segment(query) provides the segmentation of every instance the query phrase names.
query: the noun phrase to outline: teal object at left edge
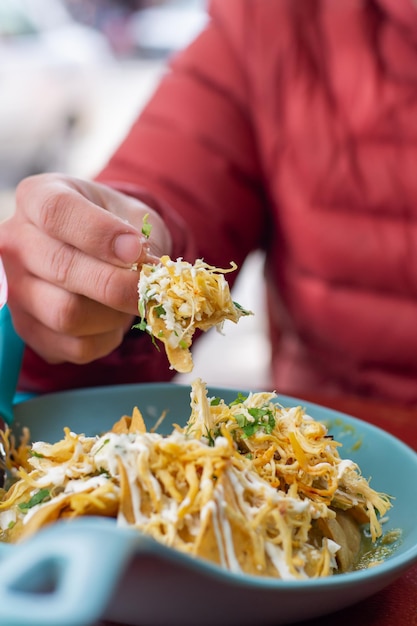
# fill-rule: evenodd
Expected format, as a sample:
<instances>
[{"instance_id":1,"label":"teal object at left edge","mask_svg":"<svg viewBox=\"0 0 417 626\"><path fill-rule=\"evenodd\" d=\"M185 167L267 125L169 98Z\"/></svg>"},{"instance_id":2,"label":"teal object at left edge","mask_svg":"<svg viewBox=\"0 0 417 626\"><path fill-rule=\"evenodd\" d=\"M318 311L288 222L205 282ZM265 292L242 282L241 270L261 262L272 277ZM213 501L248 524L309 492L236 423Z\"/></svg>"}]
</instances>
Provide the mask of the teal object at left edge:
<instances>
[{"instance_id":1,"label":"teal object at left edge","mask_svg":"<svg viewBox=\"0 0 417 626\"><path fill-rule=\"evenodd\" d=\"M15 330L13 324L9 309L6 304L0 311L0 415L7 423L11 423L13 419L13 404L17 401L27 399L27 394L16 396L16 390L23 357L24 347L24 343Z\"/></svg>"}]
</instances>

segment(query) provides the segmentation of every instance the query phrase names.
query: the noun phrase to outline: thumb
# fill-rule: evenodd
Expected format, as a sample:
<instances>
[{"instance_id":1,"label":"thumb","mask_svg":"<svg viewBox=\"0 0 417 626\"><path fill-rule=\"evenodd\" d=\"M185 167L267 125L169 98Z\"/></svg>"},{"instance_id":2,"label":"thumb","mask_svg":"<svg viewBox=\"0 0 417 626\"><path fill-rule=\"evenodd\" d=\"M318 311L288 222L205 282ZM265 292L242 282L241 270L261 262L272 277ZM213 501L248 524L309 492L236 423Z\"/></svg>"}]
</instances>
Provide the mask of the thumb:
<instances>
[{"instance_id":1,"label":"thumb","mask_svg":"<svg viewBox=\"0 0 417 626\"><path fill-rule=\"evenodd\" d=\"M131 233L121 233L116 236L113 243L113 251L116 257L123 263L128 264L132 264L138 261L146 247L146 242L144 237Z\"/></svg>"}]
</instances>

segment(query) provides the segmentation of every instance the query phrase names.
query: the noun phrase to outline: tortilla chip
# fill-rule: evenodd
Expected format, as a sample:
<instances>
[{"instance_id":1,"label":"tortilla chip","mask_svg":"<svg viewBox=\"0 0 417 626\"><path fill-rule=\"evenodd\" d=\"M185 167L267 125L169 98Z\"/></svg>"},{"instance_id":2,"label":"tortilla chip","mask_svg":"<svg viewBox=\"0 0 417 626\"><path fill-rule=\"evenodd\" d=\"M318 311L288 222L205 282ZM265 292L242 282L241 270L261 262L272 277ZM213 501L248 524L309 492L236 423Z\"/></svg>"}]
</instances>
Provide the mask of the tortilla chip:
<instances>
[{"instance_id":1,"label":"tortilla chip","mask_svg":"<svg viewBox=\"0 0 417 626\"><path fill-rule=\"evenodd\" d=\"M95 515L109 517L115 517L118 510L118 502L114 495L114 486L109 483L88 492L70 493L65 495L58 499L42 504L33 514L26 523L21 526L21 531L18 538L20 540L27 538L44 526L63 518L70 518L89 515Z\"/></svg>"},{"instance_id":2,"label":"tortilla chip","mask_svg":"<svg viewBox=\"0 0 417 626\"><path fill-rule=\"evenodd\" d=\"M240 510L233 487L227 475L223 474L216 485L217 497L214 501L218 505L210 508L208 513L205 517L198 536L195 541L193 553L197 556L222 564L223 559L227 564L229 569L236 569L236 562L241 571L258 576L266 567L266 557L263 542L257 534L255 530L250 527L247 520ZM226 517L230 531L225 537L221 532ZM222 507L220 515L218 507Z\"/></svg>"},{"instance_id":3,"label":"tortilla chip","mask_svg":"<svg viewBox=\"0 0 417 626\"><path fill-rule=\"evenodd\" d=\"M134 407L132 415L131 423L129 429L129 433L146 433L146 426L142 414L138 408L139 407Z\"/></svg>"},{"instance_id":4,"label":"tortilla chip","mask_svg":"<svg viewBox=\"0 0 417 626\"><path fill-rule=\"evenodd\" d=\"M123 416L116 422L115 422L111 430L111 432L118 434L127 434L130 430L132 419L130 416Z\"/></svg>"},{"instance_id":5,"label":"tortilla chip","mask_svg":"<svg viewBox=\"0 0 417 626\"><path fill-rule=\"evenodd\" d=\"M179 258L175 262L167 256L162 256L158 265L142 264L138 287L139 296L138 307L141 319L137 327L148 332L154 337L164 343L167 355L171 368L181 373L190 372L194 366L190 351L193 337L197 329L205 332L214 326L221 332L223 323L227 320L237 323L241 316L253 314L232 300L230 289L224 275L238 268L233 262L228 270L208 265L201 259L197 259L193 265Z\"/></svg>"},{"instance_id":6,"label":"tortilla chip","mask_svg":"<svg viewBox=\"0 0 417 626\"><path fill-rule=\"evenodd\" d=\"M121 513L129 525L135 523L135 517L130 486L127 472L125 466L119 456L117 460L118 465L120 482L120 506L119 513Z\"/></svg>"},{"instance_id":7,"label":"tortilla chip","mask_svg":"<svg viewBox=\"0 0 417 626\"><path fill-rule=\"evenodd\" d=\"M182 346L172 347L170 339L173 332L168 330L165 325L163 319L154 314L155 306L149 306L148 321L152 329L152 334L160 341L164 344L169 363L174 370L180 373L187 373L193 370L193 362L191 353L189 348L191 345L192 332L188 342L185 338L182 341Z\"/></svg>"},{"instance_id":8,"label":"tortilla chip","mask_svg":"<svg viewBox=\"0 0 417 626\"><path fill-rule=\"evenodd\" d=\"M359 525L353 517L347 512L337 510L335 519L322 519L318 520L318 524L324 535L339 544L340 548L336 554L336 558L341 572L346 572L351 570L354 565L359 553L361 544L361 534Z\"/></svg>"},{"instance_id":9,"label":"tortilla chip","mask_svg":"<svg viewBox=\"0 0 417 626\"><path fill-rule=\"evenodd\" d=\"M118 421L114 423L112 428L110 432L118 434L139 433L146 433L146 426L142 415L138 407L134 407L133 411L131 416L123 415Z\"/></svg>"},{"instance_id":10,"label":"tortilla chip","mask_svg":"<svg viewBox=\"0 0 417 626\"><path fill-rule=\"evenodd\" d=\"M214 512L214 507L210 507L207 511L205 515L198 535L195 539L191 552L195 556L201 557L219 565L223 565L221 557L223 550L223 546L218 543L219 534L218 536L219 523Z\"/></svg>"},{"instance_id":11,"label":"tortilla chip","mask_svg":"<svg viewBox=\"0 0 417 626\"><path fill-rule=\"evenodd\" d=\"M173 369L179 373L188 373L192 371L193 367L193 361L191 353L189 349L179 347L175 348L171 348L168 344L165 344L165 348L168 359Z\"/></svg>"},{"instance_id":12,"label":"tortilla chip","mask_svg":"<svg viewBox=\"0 0 417 626\"><path fill-rule=\"evenodd\" d=\"M27 521L27 523L21 526L21 531L18 537L19 541L27 538L32 535L43 527L59 519L61 514L62 509L67 505L66 501L62 500L58 502L52 502L49 504L45 504L37 510L35 514Z\"/></svg>"}]
</instances>

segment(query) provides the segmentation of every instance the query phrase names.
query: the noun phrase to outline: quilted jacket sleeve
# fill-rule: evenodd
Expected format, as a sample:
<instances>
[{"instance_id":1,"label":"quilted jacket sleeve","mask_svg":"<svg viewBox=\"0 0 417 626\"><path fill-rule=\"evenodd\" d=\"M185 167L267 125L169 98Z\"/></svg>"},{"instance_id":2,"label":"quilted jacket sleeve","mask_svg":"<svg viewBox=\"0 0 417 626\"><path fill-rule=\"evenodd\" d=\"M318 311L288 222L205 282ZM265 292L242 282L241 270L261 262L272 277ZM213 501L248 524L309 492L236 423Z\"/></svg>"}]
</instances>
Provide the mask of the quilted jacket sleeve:
<instances>
[{"instance_id":1,"label":"quilted jacket sleeve","mask_svg":"<svg viewBox=\"0 0 417 626\"><path fill-rule=\"evenodd\" d=\"M185 256L189 261L201 256L209 263L227 267L232 260L240 265L247 253L259 245L265 229L265 206L256 141L251 120L252 113L251 90L246 69L248 54L246 33L250 26L249 2L219 0L211 5L211 19L207 28L191 46L173 60L160 86L116 153L98 179L142 198L141 187L153 198L153 206L163 203L159 210L164 214L172 233L175 246L173 256Z\"/></svg>"}]
</instances>

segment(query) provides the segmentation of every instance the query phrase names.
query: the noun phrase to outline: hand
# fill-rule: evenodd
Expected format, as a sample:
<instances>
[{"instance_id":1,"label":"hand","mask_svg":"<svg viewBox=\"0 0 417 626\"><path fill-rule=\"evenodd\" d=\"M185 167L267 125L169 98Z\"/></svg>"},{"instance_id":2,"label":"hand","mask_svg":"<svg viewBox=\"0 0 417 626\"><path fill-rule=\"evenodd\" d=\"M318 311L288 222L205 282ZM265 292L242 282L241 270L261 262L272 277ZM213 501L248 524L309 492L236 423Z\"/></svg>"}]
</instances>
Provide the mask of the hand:
<instances>
[{"instance_id":1,"label":"hand","mask_svg":"<svg viewBox=\"0 0 417 626\"><path fill-rule=\"evenodd\" d=\"M132 265L152 261L163 254L170 254L171 244L170 235L160 216L146 205L137 200L99 184L55 174L46 174L28 178L21 182L16 191L16 210L14 215L0 225L0 250L8 278L9 296L8 302L16 331L27 344L49 363L69 362L83 364L106 355L119 346L137 314L137 293L138 271L132 270ZM143 218L147 212L152 229L149 241L141 233Z\"/></svg>"}]
</instances>

